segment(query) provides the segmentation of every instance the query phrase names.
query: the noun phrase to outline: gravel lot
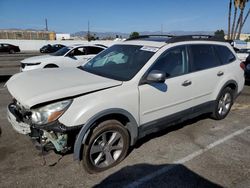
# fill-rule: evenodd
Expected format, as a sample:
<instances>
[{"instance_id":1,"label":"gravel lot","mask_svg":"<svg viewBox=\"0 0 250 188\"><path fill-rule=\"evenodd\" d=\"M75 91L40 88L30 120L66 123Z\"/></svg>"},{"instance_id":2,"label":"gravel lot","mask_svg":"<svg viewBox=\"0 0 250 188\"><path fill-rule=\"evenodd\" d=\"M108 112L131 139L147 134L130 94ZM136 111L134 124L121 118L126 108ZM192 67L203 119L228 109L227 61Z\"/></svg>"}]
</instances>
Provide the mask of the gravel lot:
<instances>
[{"instance_id":1,"label":"gravel lot","mask_svg":"<svg viewBox=\"0 0 250 188\"><path fill-rule=\"evenodd\" d=\"M6 116L6 107L11 98L7 90L3 86L10 76L0 76L0 126L2 130L0 138L0 187L91 187L240 187L238 188L250 187L250 88L249 84L245 86L244 90L235 103L230 113L226 119L219 121L212 120L206 117L200 117L168 129L160 133L150 135L139 141L124 160L117 166L111 169L101 173L92 175L88 174L82 169L81 164L73 160L72 154L61 156L55 154L51 152L44 156L40 152L36 150L29 138L15 132L7 121ZM15 57L0 56L0 66L3 61L8 61L8 57L12 59L11 66L20 61L22 54L16 54Z\"/></svg>"}]
</instances>

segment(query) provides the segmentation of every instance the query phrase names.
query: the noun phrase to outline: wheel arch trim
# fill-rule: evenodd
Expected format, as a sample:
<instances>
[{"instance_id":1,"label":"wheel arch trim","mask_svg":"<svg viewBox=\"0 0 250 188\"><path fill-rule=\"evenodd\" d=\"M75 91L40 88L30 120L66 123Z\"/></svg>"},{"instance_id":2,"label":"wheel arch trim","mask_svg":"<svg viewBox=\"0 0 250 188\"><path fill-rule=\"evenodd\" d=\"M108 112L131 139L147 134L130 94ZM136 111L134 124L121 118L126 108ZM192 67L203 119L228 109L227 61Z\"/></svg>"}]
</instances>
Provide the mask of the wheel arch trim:
<instances>
[{"instance_id":1,"label":"wheel arch trim","mask_svg":"<svg viewBox=\"0 0 250 188\"><path fill-rule=\"evenodd\" d=\"M121 115L122 115L128 118L129 122L130 123L127 123L126 127L129 132L130 138L130 145L134 145L138 137L138 125L134 117L127 111L123 109L115 108L111 108L113 109L108 109L100 112L95 115L86 122L80 130L75 142L74 147L74 151L73 156L74 160L76 160L80 161L81 159L81 153L82 145L84 144L89 133L91 128L96 125L94 123L99 119L108 115L116 114Z\"/></svg>"},{"instance_id":2,"label":"wheel arch trim","mask_svg":"<svg viewBox=\"0 0 250 188\"><path fill-rule=\"evenodd\" d=\"M234 80L230 80L226 82L222 87L222 88L218 94L218 95L227 87L231 84L235 85L235 87L234 96L232 97L236 98L238 93L238 85L236 81Z\"/></svg>"}]
</instances>

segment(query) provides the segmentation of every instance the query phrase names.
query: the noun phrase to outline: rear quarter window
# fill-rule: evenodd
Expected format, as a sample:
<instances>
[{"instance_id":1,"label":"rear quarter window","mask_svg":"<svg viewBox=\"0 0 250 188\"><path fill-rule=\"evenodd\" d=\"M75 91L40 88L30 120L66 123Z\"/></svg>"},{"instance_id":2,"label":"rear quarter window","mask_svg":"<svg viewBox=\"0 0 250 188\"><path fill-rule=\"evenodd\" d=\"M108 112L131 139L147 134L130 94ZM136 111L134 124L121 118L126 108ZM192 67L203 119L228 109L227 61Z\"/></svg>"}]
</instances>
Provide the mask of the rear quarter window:
<instances>
[{"instance_id":1,"label":"rear quarter window","mask_svg":"<svg viewBox=\"0 0 250 188\"><path fill-rule=\"evenodd\" d=\"M223 65L230 63L236 60L236 57L235 56L228 47L224 46L222 46L216 45L215 48L220 60Z\"/></svg>"}]
</instances>

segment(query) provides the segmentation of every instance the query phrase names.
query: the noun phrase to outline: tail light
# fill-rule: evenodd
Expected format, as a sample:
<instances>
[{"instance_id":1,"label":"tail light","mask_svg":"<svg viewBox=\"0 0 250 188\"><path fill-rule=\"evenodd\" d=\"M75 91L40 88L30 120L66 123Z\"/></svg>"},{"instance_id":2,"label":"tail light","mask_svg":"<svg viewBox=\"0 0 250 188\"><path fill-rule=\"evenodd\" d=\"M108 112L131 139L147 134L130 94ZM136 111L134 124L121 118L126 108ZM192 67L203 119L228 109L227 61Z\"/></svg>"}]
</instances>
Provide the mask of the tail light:
<instances>
[{"instance_id":1,"label":"tail light","mask_svg":"<svg viewBox=\"0 0 250 188\"><path fill-rule=\"evenodd\" d=\"M245 65L242 61L240 64L240 67L245 71L246 66Z\"/></svg>"}]
</instances>

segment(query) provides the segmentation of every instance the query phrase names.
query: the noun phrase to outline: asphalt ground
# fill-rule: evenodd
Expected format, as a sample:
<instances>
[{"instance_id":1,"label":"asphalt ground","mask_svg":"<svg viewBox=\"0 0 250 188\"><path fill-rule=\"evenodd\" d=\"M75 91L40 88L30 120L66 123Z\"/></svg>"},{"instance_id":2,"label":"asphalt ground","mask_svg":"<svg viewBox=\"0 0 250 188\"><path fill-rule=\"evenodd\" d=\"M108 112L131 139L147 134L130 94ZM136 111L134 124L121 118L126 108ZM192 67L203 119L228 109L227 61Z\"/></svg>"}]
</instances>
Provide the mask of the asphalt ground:
<instances>
[{"instance_id":1,"label":"asphalt ground","mask_svg":"<svg viewBox=\"0 0 250 188\"><path fill-rule=\"evenodd\" d=\"M246 188L250 187L250 83L246 84L242 93L237 99L229 114L226 119L219 121L212 120L206 116L202 116L167 129L159 133L150 135L140 140L130 151L127 157L117 166L104 172L96 174L89 174L84 171L81 163L73 160L73 154L61 156L51 152L43 156L40 151L36 150L29 138L15 132L7 121L6 116L6 106L10 102L11 98L6 88L3 87L9 76L0 76L0 126L2 130L0 138L0 187L85 187L175 187L231 187Z\"/></svg>"},{"instance_id":2,"label":"asphalt ground","mask_svg":"<svg viewBox=\"0 0 250 188\"><path fill-rule=\"evenodd\" d=\"M16 53L12 54L4 53L0 53L0 76L12 75L20 71L20 61L26 58L39 55L44 55L39 52L35 51L28 51L24 52Z\"/></svg>"}]
</instances>

